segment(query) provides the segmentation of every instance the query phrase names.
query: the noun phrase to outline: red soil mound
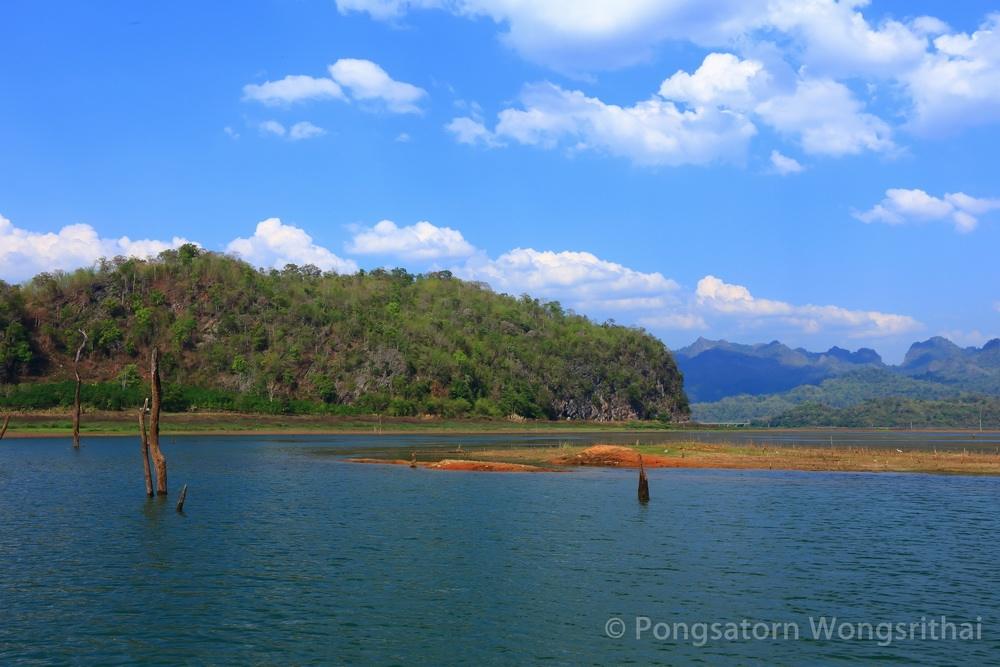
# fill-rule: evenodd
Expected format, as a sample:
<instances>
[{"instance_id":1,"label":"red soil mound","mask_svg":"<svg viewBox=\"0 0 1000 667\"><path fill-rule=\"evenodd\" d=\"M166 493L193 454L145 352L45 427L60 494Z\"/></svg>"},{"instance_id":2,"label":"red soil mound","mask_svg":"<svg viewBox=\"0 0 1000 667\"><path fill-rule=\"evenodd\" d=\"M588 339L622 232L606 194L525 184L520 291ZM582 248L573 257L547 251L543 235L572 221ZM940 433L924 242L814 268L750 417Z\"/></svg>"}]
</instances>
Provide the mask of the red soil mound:
<instances>
[{"instance_id":1,"label":"red soil mound","mask_svg":"<svg viewBox=\"0 0 1000 667\"><path fill-rule=\"evenodd\" d=\"M567 465L638 468L640 464L640 453L627 447L610 445L595 445L575 454L560 457L553 459L552 463ZM642 461L645 466L650 468L665 467L679 467L680 463L670 458L652 455L642 455Z\"/></svg>"}]
</instances>

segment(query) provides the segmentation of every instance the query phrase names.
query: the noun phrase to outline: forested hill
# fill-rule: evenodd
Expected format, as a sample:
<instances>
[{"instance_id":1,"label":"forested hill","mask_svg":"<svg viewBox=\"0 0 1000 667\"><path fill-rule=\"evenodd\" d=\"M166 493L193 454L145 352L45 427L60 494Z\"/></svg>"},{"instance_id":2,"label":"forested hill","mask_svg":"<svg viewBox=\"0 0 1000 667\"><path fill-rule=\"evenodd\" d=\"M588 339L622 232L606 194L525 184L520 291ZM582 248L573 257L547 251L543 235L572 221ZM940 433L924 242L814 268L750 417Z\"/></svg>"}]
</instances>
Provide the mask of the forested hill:
<instances>
[{"instance_id":1,"label":"forested hill","mask_svg":"<svg viewBox=\"0 0 1000 667\"><path fill-rule=\"evenodd\" d=\"M402 415L435 414L618 420L641 418L686 419L688 408L681 377L669 352L659 340L639 330L593 322L563 310L558 304L496 294L485 285L462 281L445 272L414 276L401 269L345 275L328 274L308 266L263 272L232 258L186 246L149 261L120 258L69 274L41 274L22 286L0 285L0 397L9 405L35 405L72 378L73 356L85 330L90 338L80 363L87 397L98 407L114 407L121 398L94 398L97 386L118 387L129 396L142 396L150 346L160 346L168 398L189 409L265 409L269 411L354 411Z\"/></svg>"}]
</instances>

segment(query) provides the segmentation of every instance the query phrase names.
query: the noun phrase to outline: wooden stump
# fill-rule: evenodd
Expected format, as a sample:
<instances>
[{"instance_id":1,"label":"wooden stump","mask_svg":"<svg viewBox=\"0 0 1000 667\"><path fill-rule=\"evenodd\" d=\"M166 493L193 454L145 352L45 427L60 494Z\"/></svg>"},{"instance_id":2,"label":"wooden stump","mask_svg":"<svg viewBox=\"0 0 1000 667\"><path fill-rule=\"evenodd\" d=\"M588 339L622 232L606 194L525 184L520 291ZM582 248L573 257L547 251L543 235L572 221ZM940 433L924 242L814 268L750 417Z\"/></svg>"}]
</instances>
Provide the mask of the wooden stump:
<instances>
[{"instance_id":1,"label":"wooden stump","mask_svg":"<svg viewBox=\"0 0 1000 667\"><path fill-rule=\"evenodd\" d=\"M162 452L159 441L159 424L162 396L159 368L159 353L155 346L151 352L151 405L148 442L156 477L156 495L167 495L168 491L167 478L167 469L165 457Z\"/></svg>"},{"instance_id":2,"label":"wooden stump","mask_svg":"<svg viewBox=\"0 0 1000 667\"><path fill-rule=\"evenodd\" d=\"M145 488L148 497L154 497L153 488L149 458L149 449L145 419L145 415L148 408L149 400L150 399L146 398L140 411L138 419L141 444L141 453L143 461Z\"/></svg>"},{"instance_id":3,"label":"wooden stump","mask_svg":"<svg viewBox=\"0 0 1000 667\"><path fill-rule=\"evenodd\" d=\"M80 446L80 436L79 432L81 409L81 386L82 382L79 370L79 363L81 355L88 341L88 337L85 331L80 329L83 339L77 350L74 362L75 386L73 416L73 425L72 429L73 447L78 449Z\"/></svg>"},{"instance_id":4,"label":"wooden stump","mask_svg":"<svg viewBox=\"0 0 1000 667\"><path fill-rule=\"evenodd\" d=\"M640 503L645 504L649 502L650 498L648 480L645 472L641 454L639 458L640 465L638 489L638 499Z\"/></svg>"},{"instance_id":5,"label":"wooden stump","mask_svg":"<svg viewBox=\"0 0 1000 667\"><path fill-rule=\"evenodd\" d=\"M182 488L180 493L176 507L176 511L179 513L183 513L183 507L185 502L188 486L186 483Z\"/></svg>"}]
</instances>

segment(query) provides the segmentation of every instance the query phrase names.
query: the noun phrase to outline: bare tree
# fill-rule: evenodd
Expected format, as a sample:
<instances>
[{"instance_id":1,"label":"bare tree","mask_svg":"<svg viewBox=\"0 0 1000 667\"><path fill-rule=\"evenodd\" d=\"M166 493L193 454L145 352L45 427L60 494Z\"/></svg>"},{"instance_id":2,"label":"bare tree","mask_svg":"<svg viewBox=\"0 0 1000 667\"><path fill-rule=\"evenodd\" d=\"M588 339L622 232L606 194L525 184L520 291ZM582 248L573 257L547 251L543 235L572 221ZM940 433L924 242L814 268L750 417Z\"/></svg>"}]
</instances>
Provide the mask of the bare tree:
<instances>
[{"instance_id":1,"label":"bare tree","mask_svg":"<svg viewBox=\"0 0 1000 667\"><path fill-rule=\"evenodd\" d=\"M147 496L150 497L154 496L149 457L149 446L145 418L150 399L146 398L140 411L138 419L141 444L141 451L143 462L145 486Z\"/></svg>"},{"instance_id":2,"label":"bare tree","mask_svg":"<svg viewBox=\"0 0 1000 667\"><path fill-rule=\"evenodd\" d=\"M80 448L80 437L79 432L81 408L81 377L79 371L79 363L81 355L88 341L87 333L81 329L79 331L84 338L77 350L74 362L74 372L76 381L74 399L73 422L73 448Z\"/></svg>"},{"instance_id":3,"label":"bare tree","mask_svg":"<svg viewBox=\"0 0 1000 667\"><path fill-rule=\"evenodd\" d=\"M640 465L638 491L638 498L639 502L644 504L650 501L648 480L645 471L641 454L640 453L639 460Z\"/></svg>"},{"instance_id":4,"label":"bare tree","mask_svg":"<svg viewBox=\"0 0 1000 667\"><path fill-rule=\"evenodd\" d=\"M161 450L159 440L159 423L161 407L161 387L159 371L159 355L158 348L153 347L151 353L151 404L148 443L149 449L155 470L157 495L164 495L168 494L166 460Z\"/></svg>"}]
</instances>

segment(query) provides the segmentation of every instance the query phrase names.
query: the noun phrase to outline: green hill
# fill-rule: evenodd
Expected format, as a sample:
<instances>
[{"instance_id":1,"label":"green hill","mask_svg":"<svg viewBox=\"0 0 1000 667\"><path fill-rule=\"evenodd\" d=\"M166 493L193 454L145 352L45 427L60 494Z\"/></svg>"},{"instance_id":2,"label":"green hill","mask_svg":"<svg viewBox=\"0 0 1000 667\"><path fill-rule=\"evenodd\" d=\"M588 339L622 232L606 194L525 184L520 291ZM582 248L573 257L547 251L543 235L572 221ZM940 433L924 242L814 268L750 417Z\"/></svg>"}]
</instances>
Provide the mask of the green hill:
<instances>
[{"instance_id":1,"label":"green hill","mask_svg":"<svg viewBox=\"0 0 1000 667\"><path fill-rule=\"evenodd\" d=\"M801 405L807 404L820 405L833 409L846 408L869 400L894 397L899 398L927 400L948 399L962 395L962 390L953 386L912 378L886 368L864 368L825 380L817 385L803 385L782 393L755 396L751 395L732 396L712 403L693 403L692 416L699 421L716 422L752 420L766 423Z\"/></svg>"},{"instance_id":2,"label":"green hill","mask_svg":"<svg viewBox=\"0 0 1000 667\"><path fill-rule=\"evenodd\" d=\"M462 281L445 272L414 276L401 269L336 276L309 266L263 272L235 259L186 246L149 261L119 258L69 274L41 274L22 286L0 285L0 404L27 409L63 405L70 401L73 356L85 330L90 337L80 366L86 382L84 398L96 407L124 407L141 401L148 351L154 343L165 353L162 365L168 408L300 412L520 416L532 418L617 420L654 418L684 420L688 410L681 377L669 352L660 341L640 330L593 322L564 310L559 304L495 294L486 285Z\"/></svg>"}]
</instances>

